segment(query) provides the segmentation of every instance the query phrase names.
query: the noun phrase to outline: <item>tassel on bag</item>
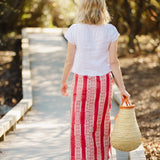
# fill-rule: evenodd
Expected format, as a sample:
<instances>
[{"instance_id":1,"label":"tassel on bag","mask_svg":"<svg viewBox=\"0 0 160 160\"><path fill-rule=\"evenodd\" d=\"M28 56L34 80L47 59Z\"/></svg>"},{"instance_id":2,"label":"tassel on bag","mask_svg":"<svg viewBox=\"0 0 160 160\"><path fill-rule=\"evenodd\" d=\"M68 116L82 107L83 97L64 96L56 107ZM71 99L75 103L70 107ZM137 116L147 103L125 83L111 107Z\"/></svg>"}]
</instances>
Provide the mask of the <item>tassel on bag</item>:
<instances>
[{"instance_id":1,"label":"tassel on bag","mask_svg":"<svg viewBox=\"0 0 160 160\"><path fill-rule=\"evenodd\" d=\"M119 112L115 118L115 124L113 128L113 130L111 134L111 145L116 149L122 151L126 151L128 152L133 150L139 147L141 143L141 133L136 119L135 112L135 106L130 103L128 99L129 98L124 98L120 106ZM123 105L125 101L126 105L126 106Z\"/></svg>"}]
</instances>

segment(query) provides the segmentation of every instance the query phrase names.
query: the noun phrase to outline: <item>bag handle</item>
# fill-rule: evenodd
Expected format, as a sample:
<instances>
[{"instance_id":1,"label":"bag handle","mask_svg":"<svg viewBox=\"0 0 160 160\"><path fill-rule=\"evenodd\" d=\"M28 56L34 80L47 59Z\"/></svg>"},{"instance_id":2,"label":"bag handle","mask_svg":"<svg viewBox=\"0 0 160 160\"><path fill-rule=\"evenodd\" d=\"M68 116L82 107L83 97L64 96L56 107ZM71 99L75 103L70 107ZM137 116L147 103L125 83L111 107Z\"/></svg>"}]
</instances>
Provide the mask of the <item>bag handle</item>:
<instances>
[{"instance_id":1,"label":"bag handle","mask_svg":"<svg viewBox=\"0 0 160 160\"><path fill-rule=\"evenodd\" d=\"M122 102L120 106L120 109L131 109L135 107L135 106L131 104L128 98L129 97L126 97L122 99ZM117 120L119 112L115 117L115 122ZM127 106L123 106L123 103L125 102Z\"/></svg>"},{"instance_id":2,"label":"bag handle","mask_svg":"<svg viewBox=\"0 0 160 160\"><path fill-rule=\"evenodd\" d=\"M125 102L127 106L131 106L131 104L128 98L129 97L123 97L122 100L121 106L122 106L124 102Z\"/></svg>"},{"instance_id":3,"label":"bag handle","mask_svg":"<svg viewBox=\"0 0 160 160\"><path fill-rule=\"evenodd\" d=\"M129 97L124 97L123 99L122 97L122 102L120 106L121 109L130 109L135 107L135 106L131 104L128 98ZM124 102L125 102L127 106L123 106Z\"/></svg>"}]
</instances>

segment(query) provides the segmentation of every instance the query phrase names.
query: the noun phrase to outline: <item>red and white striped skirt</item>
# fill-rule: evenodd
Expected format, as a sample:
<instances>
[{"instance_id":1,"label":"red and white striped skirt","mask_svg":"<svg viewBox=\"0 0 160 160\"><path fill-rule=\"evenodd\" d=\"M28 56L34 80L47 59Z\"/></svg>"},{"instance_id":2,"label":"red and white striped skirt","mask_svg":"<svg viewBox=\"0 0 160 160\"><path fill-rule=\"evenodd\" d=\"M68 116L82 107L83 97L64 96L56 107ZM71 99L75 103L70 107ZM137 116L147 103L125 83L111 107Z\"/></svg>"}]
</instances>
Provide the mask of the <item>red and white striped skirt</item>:
<instances>
[{"instance_id":1,"label":"red and white striped skirt","mask_svg":"<svg viewBox=\"0 0 160 160\"><path fill-rule=\"evenodd\" d=\"M109 149L111 149L110 138L111 125L110 120L110 115L112 96L112 87L114 82L112 76L111 71L107 74L102 76L85 76L74 74L72 85L71 109L70 111L71 115L71 121L70 144L70 160L109 160Z\"/></svg>"}]
</instances>

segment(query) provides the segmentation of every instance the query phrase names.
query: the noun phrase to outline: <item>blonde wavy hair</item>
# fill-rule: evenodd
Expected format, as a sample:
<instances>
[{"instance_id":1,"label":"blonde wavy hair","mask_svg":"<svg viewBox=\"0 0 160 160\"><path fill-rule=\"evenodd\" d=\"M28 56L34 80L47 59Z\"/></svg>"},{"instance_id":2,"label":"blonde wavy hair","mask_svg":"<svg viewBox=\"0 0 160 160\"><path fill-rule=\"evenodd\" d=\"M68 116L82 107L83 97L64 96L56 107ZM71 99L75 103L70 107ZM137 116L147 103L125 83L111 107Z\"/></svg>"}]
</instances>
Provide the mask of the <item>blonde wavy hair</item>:
<instances>
[{"instance_id":1,"label":"blonde wavy hair","mask_svg":"<svg viewBox=\"0 0 160 160\"><path fill-rule=\"evenodd\" d=\"M81 23L92 24L100 25L103 24L108 23L111 19L109 13L107 9L105 0L80 0L79 9L77 16L77 21Z\"/></svg>"}]
</instances>

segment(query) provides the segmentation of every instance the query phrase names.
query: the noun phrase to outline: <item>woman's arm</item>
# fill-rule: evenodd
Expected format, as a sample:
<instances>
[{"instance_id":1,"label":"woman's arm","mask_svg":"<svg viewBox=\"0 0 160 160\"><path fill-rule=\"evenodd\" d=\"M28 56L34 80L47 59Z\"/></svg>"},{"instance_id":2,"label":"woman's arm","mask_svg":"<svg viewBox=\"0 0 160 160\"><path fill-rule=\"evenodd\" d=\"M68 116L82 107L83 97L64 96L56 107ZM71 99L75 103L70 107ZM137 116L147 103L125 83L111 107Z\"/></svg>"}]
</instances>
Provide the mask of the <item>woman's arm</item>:
<instances>
[{"instance_id":1,"label":"woman's arm","mask_svg":"<svg viewBox=\"0 0 160 160\"><path fill-rule=\"evenodd\" d=\"M122 98L124 97L128 97L129 99L130 95L127 91L126 91L123 80L121 71L119 61L117 55L117 41L119 40L112 42L111 43L109 47L109 52L110 66L113 74L118 85L120 89Z\"/></svg>"},{"instance_id":2,"label":"woman's arm","mask_svg":"<svg viewBox=\"0 0 160 160\"><path fill-rule=\"evenodd\" d=\"M61 84L61 91L62 95L67 96L68 96L67 89L68 88L67 81L68 78L72 68L74 60L76 48L76 46L69 42L68 43L68 52L65 62L63 74Z\"/></svg>"}]
</instances>

